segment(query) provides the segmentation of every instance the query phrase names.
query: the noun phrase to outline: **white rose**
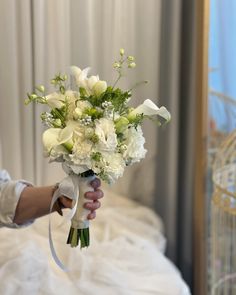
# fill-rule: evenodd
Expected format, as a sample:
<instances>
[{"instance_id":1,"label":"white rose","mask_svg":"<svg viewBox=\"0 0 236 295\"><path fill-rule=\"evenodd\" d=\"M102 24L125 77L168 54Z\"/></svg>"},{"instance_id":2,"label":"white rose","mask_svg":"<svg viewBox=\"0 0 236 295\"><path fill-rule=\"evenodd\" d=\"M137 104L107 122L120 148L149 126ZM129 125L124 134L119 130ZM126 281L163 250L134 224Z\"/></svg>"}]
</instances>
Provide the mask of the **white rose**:
<instances>
[{"instance_id":1,"label":"white rose","mask_svg":"<svg viewBox=\"0 0 236 295\"><path fill-rule=\"evenodd\" d=\"M100 149L103 151L110 151L110 152L115 150L117 146L117 137L115 131L115 127L113 121L105 118L102 118L98 120L97 119L95 129L95 133L98 137L99 140L98 145L99 149Z\"/></svg>"},{"instance_id":2,"label":"white rose","mask_svg":"<svg viewBox=\"0 0 236 295\"><path fill-rule=\"evenodd\" d=\"M138 162L143 158L144 158L147 151L144 147L145 139L143 136L142 128L138 125L137 130L133 127L129 128L125 133L125 137L126 139L123 143L127 147L124 152L123 155L127 163L133 163Z\"/></svg>"}]
</instances>

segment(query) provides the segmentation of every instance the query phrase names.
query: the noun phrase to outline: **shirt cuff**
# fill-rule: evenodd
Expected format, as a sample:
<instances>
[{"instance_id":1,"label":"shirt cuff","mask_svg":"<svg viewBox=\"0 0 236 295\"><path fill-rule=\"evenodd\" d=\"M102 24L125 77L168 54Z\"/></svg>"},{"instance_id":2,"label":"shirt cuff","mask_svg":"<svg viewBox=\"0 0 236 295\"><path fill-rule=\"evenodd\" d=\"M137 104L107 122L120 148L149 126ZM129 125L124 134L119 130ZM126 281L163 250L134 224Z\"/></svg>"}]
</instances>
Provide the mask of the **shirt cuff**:
<instances>
[{"instance_id":1,"label":"shirt cuff","mask_svg":"<svg viewBox=\"0 0 236 295\"><path fill-rule=\"evenodd\" d=\"M35 220L31 220L26 223L22 224L19 225L13 222L17 205L20 198L21 194L25 187L30 186L32 186L32 184L24 180L21 180L17 181L9 181L1 185L0 210L0 222L1 224L7 227L14 228L19 228L27 226L33 223L34 221Z\"/></svg>"}]
</instances>

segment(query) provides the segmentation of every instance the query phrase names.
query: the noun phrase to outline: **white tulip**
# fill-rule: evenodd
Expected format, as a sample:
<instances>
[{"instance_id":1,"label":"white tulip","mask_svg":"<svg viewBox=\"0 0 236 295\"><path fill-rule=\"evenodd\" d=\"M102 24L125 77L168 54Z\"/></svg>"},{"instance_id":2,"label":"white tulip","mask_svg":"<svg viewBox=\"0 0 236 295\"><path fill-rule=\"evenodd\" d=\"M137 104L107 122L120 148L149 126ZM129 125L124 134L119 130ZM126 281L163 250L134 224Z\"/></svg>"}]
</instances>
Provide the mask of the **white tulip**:
<instances>
[{"instance_id":1,"label":"white tulip","mask_svg":"<svg viewBox=\"0 0 236 295\"><path fill-rule=\"evenodd\" d=\"M143 103L133 110L129 115L130 117L135 116L138 114L143 114L149 116L157 115L162 117L163 118L167 121L171 120L171 116L167 109L163 106L159 108L158 106L149 99L146 99Z\"/></svg>"},{"instance_id":2,"label":"white tulip","mask_svg":"<svg viewBox=\"0 0 236 295\"><path fill-rule=\"evenodd\" d=\"M92 76L89 78L88 79L87 84L90 90L92 90L93 86L99 81L99 76L98 75L96 76Z\"/></svg>"},{"instance_id":3,"label":"white tulip","mask_svg":"<svg viewBox=\"0 0 236 295\"><path fill-rule=\"evenodd\" d=\"M106 91L107 87L107 85L106 81L98 81L93 87L93 91L96 96L98 96L102 94L102 93Z\"/></svg>"}]
</instances>

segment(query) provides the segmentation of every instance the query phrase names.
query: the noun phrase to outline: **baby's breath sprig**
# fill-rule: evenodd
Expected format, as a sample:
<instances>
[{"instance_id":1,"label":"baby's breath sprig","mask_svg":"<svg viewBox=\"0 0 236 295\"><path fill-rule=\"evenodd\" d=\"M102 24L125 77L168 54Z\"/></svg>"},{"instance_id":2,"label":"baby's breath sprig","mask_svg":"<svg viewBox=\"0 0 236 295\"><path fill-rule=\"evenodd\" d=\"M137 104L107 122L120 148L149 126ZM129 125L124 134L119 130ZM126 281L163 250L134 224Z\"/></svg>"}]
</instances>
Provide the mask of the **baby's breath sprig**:
<instances>
[{"instance_id":1,"label":"baby's breath sprig","mask_svg":"<svg viewBox=\"0 0 236 295\"><path fill-rule=\"evenodd\" d=\"M112 87L113 89L117 84L119 80L120 80L123 75L124 77L123 68L124 64L126 64L129 69L136 67L136 64L134 60L135 60L133 56L129 55L130 56L125 56L125 51L122 47L120 50L120 56L119 60L114 62L113 67L117 72L118 74L118 76L114 83Z\"/></svg>"}]
</instances>

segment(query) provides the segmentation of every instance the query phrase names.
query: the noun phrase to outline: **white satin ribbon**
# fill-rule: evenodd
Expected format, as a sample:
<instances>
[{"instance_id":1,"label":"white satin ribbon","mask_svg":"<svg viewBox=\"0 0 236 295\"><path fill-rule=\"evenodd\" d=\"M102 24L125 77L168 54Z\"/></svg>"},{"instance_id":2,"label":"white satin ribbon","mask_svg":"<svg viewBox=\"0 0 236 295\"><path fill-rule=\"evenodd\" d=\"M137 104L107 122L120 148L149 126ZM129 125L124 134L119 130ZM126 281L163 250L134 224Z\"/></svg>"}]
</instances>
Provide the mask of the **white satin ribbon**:
<instances>
[{"instance_id":1,"label":"white satin ribbon","mask_svg":"<svg viewBox=\"0 0 236 295\"><path fill-rule=\"evenodd\" d=\"M63 264L58 257L56 253L55 248L53 243L51 225L51 213L54 205L57 201L59 197L64 196L65 196L73 201L74 205L70 212L66 215L66 220L71 220L75 214L77 207L79 196L79 187L78 176L74 174L71 174L65 178L60 182L58 187L56 191L54 192L50 207L49 222L49 243L51 252L54 260L59 267L64 271L68 271L68 270Z\"/></svg>"},{"instance_id":2,"label":"white satin ribbon","mask_svg":"<svg viewBox=\"0 0 236 295\"><path fill-rule=\"evenodd\" d=\"M71 172L69 175L60 182L56 191L54 192L50 207L49 222L49 243L52 256L57 265L64 271L69 271L63 264L58 257L55 250L52 237L51 220L51 213L54 205L57 201L59 197L64 196L72 200L73 207L69 213L65 216L65 220L62 224L66 221L72 220L76 213L78 205L83 206L83 204L79 204L80 191L79 184L81 177ZM89 226L89 222L90 221L86 220L87 216L87 212L85 212L90 210L85 210L82 215L79 219L79 221L73 221L77 226L77 228L85 228ZM85 192L93 189L88 187L88 185L92 180L96 178L95 176L89 176L81 182L81 193L85 193ZM89 202L89 200L86 201ZM83 203L82 199L81 200Z\"/></svg>"}]
</instances>

